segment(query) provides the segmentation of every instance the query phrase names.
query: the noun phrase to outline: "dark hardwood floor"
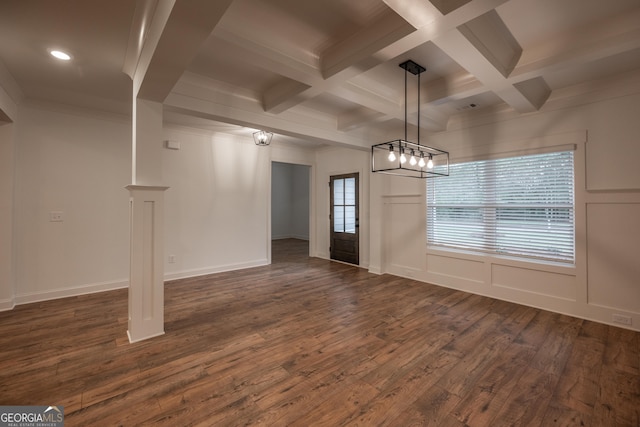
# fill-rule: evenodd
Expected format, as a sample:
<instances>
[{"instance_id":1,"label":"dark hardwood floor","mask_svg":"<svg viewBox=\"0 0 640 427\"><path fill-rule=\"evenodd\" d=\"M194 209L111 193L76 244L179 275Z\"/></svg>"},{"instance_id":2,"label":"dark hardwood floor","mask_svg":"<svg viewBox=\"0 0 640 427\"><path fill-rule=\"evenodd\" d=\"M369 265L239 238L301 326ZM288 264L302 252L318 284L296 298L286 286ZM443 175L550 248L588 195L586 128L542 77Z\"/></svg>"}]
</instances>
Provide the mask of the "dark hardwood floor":
<instances>
[{"instance_id":1,"label":"dark hardwood floor","mask_svg":"<svg viewBox=\"0 0 640 427\"><path fill-rule=\"evenodd\" d=\"M166 283L166 335L131 345L127 339L127 291L121 290L19 306L12 311L0 313L0 405L64 405L66 426L167 425L233 426L256 425L295 426L594 426L640 426L640 333L386 275L377 276L355 267L307 257L307 241L274 241L273 265Z\"/></svg>"}]
</instances>

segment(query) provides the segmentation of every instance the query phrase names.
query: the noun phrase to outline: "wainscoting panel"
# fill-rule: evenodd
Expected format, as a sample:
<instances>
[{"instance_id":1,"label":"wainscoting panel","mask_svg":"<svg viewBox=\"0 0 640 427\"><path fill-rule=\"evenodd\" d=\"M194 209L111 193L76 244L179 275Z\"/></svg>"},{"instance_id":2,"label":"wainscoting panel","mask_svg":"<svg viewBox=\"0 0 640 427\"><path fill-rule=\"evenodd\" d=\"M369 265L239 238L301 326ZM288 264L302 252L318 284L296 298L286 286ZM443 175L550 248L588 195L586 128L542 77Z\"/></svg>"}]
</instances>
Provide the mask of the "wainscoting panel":
<instances>
[{"instance_id":1,"label":"wainscoting panel","mask_svg":"<svg viewBox=\"0 0 640 427\"><path fill-rule=\"evenodd\" d=\"M640 313L640 229L637 225L640 220L640 203L596 203L587 205L588 291L588 304L611 307L636 313Z\"/></svg>"},{"instance_id":2,"label":"wainscoting panel","mask_svg":"<svg viewBox=\"0 0 640 427\"><path fill-rule=\"evenodd\" d=\"M532 293L532 294L543 295L572 301L576 301L576 279L575 275L561 274L545 271L529 269L499 264L492 264L491 271L492 285L494 286Z\"/></svg>"}]
</instances>

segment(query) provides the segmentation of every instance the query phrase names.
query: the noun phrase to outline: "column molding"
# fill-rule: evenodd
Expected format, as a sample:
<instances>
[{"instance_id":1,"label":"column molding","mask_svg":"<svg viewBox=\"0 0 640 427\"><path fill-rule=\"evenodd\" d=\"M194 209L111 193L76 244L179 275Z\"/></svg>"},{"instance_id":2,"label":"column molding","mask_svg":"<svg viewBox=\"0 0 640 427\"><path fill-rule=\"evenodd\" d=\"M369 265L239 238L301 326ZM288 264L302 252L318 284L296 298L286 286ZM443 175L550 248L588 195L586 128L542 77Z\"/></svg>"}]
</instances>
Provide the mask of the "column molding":
<instances>
[{"instance_id":1,"label":"column molding","mask_svg":"<svg viewBox=\"0 0 640 427\"><path fill-rule=\"evenodd\" d=\"M163 268L164 248L164 192L170 187L162 186L130 185L124 187L130 192L130 265L128 339L132 343L164 334L164 272Z\"/></svg>"}]
</instances>

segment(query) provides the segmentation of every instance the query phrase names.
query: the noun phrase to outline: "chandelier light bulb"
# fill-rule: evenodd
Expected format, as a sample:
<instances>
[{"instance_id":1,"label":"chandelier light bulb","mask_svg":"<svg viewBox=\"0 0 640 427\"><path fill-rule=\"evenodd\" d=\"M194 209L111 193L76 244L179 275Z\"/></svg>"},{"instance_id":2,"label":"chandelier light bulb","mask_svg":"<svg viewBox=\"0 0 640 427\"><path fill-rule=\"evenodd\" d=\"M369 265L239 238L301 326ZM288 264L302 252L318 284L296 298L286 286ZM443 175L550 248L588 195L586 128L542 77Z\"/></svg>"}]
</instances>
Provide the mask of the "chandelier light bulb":
<instances>
[{"instance_id":1,"label":"chandelier light bulb","mask_svg":"<svg viewBox=\"0 0 640 427\"><path fill-rule=\"evenodd\" d=\"M427 168L430 169L432 169L434 165L433 163L432 156L430 153L429 158L427 164Z\"/></svg>"},{"instance_id":2,"label":"chandelier light bulb","mask_svg":"<svg viewBox=\"0 0 640 427\"><path fill-rule=\"evenodd\" d=\"M389 145L389 151L388 160L392 162L396 160L396 157L394 152L393 147L392 145Z\"/></svg>"},{"instance_id":3,"label":"chandelier light bulb","mask_svg":"<svg viewBox=\"0 0 640 427\"><path fill-rule=\"evenodd\" d=\"M411 166L415 166L417 164L417 160L416 159L414 150L411 150L411 156L409 162Z\"/></svg>"},{"instance_id":4,"label":"chandelier light bulb","mask_svg":"<svg viewBox=\"0 0 640 427\"><path fill-rule=\"evenodd\" d=\"M406 163L407 160L405 154L404 155L404 150L401 151L400 159L400 163L402 164Z\"/></svg>"},{"instance_id":5,"label":"chandelier light bulb","mask_svg":"<svg viewBox=\"0 0 640 427\"><path fill-rule=\"evenodd\" d=\"M424 168L426 164L424 158L424 153L420 152L420 161L419 159L418 164L420 168Z\"/></svg>"}]
</instances>

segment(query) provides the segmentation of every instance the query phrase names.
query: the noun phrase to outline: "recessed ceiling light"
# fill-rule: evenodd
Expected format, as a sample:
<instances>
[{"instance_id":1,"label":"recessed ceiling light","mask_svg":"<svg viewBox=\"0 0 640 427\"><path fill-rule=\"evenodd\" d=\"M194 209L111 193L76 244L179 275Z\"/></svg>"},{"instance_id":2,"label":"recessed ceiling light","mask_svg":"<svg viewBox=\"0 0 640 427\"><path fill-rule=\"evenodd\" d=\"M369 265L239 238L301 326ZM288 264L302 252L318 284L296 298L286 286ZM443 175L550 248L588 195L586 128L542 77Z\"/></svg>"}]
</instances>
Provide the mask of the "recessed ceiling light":
<instances>
[{"instance_id":1,"label":"recessed ceiling light","mask_svg":"<svg viewBox=\"0 0 640 427\"><path fill-rule=\"evenodd\" d=\"M67 61L71 59L71 56L68 54L62 51L56 50L51 50L50 53L53 56L58 59L62 60Z\"/></svg>"}]
</instances>

